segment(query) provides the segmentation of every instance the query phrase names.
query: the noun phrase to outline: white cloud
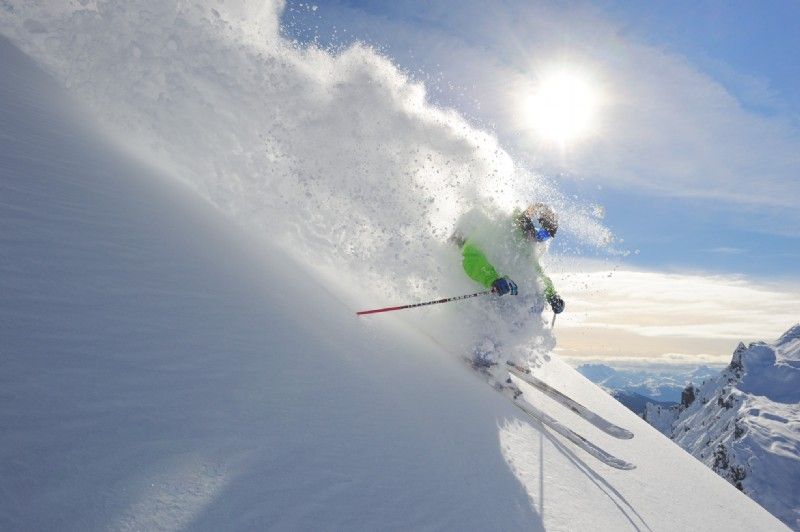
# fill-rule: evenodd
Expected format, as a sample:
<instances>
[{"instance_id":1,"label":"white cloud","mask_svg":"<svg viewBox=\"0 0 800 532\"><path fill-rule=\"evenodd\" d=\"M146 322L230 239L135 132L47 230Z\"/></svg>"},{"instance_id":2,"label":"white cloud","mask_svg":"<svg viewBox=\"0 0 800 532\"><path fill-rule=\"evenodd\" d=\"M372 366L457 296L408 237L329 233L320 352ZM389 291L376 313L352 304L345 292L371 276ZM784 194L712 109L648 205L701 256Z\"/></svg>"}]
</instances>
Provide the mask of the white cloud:
<instances>
[{"instance_id":1,"label":"white cloud","mask_svg":"<svg viewBox=\"0 0 800 532\"><path fill-rule=\"evenodd\" d=\"M602 357L577 355L573 356L567 356L568 350L557 349L556 350L567 363L576 367L585 364L602 364L611 366L618 369L658 371L690 371L702 365L714 368L720 368L730 363L732 353L722 354L700 353L666 353L661 356L650 357L624 356L606 356Z\"/></svg>"},{"instance_id":2,"label":"white cloud","mask_svg":"<svg viewBox=\"0 0 800 532\"><path fill-rule=\"evenodd\" d=\"M700 363L718 363L726 361L739 341L772 341L800 319L800 286L788 283L782 285L758 283L741 276L685 274L624 270L581 268L581 273L563 273L553 276L560 292L567 302L567 311L558 318L556 326L560 352L568 357L630 359L650 358L665 363L686 363L692 359Z\"/></svg>"},{"instance_id":3,"label":"white cloud","mask_svg":"<svg viewBox=\"0 0 800 532\"><path fill-rule=\"evenodd\" d=\"M721 254L726 255L738 255L747 253L747 250L741 248L733 247L722 246L701 250L709 253Z\"/></svg>"}]
</instances>

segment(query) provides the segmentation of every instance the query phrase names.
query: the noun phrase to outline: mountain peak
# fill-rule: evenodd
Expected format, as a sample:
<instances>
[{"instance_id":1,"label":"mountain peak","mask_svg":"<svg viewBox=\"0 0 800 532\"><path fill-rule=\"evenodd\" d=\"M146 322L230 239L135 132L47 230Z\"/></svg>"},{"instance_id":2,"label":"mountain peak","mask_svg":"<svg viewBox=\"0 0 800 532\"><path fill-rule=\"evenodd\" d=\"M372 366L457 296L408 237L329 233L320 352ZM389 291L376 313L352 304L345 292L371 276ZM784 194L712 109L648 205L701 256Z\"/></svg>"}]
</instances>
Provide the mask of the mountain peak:
<instances>
[{"instance_id":1,"label":"mountain peak","mask_svg":"<svg viewBox=\"0 0 800 532\"><path fill-rule=\"evenodd\" d=\"M733 353L732 359L728 367L728 369L734 373L738 379L744 368L742 358L744 354L747 350L747 348L743 342L739 342L737 347Z\"/></svg>"},{"instance_id":2,"label":"mountain peak","mask_svg":"<svg viewBox=\"0 0 800 532\"><path fill-rule=\"evenodd\" d=\"M800 322L792 327L787 331L778 339L776 343L776 347L783 347L788 345L800 339Z\"/></svg>"}]
</instances>

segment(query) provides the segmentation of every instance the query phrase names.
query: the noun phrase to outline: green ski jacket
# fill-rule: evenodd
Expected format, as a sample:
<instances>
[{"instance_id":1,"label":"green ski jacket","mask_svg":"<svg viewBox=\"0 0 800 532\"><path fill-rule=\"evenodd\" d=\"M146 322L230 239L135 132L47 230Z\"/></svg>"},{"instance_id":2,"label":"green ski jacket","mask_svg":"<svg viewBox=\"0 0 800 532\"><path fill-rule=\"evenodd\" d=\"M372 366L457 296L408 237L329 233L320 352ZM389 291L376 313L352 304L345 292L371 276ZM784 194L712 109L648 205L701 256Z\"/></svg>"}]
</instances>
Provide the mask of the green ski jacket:
<instances>
[{"instance_id":1,"label":"green ski jacket","mask_svg":"<svg viewBox=\"0 0 800 532\"><path fill-rule=\"evenodd\" d=\"M471 278L485 287L490 288L495 280L501 277L482 251L472 242L468 239L462 241L461 250L463 259L462 264L465 273ZM556 295L556 290L550 278L545 274L538 261L532 256L533 267L538 277L542 282L544 286L544 293L545 297L548 301Z\"/></svg>"}]
</instances>

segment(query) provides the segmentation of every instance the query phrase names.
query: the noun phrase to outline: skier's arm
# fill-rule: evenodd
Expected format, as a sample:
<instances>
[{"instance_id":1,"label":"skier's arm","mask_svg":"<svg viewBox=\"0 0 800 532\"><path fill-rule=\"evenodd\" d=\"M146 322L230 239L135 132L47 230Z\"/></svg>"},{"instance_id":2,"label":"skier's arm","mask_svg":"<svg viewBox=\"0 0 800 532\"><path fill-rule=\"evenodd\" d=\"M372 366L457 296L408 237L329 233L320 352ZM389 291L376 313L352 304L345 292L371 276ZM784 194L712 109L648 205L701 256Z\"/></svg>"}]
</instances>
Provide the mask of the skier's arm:
<instances>
[{"instance_id":1,"label":"skier's arm","mask_svg":"<svg viewBox=\"0 0 800 532\"><path fill-rule=\"evenodd\" d=\"M534 261L534 267L538 277L544 285L544 294L548 302L553 296L557 295L554 285L552 281L545 273L538 261Z\"/></svg>"},{"instance_id":2,"label":"skier's arm","mask_svg":"<svg viewBox=\"0 0 800 532\"><path fill-rule=\"evenodd\" d=\"M464 243L461 249L463 259L462 264L464 271L469 277L487 288L491 288L493 283L500 277L494 267L488 260L483 252L473 243L468 240Z\"/></svg>"},{"instance_id":3,"label":"skier's arm","mask_svg":"<svg viewBox=\"0 0 800 532\"><path fill-rule=\"evenodd\" d=\"M557 293L551 279L547 276L538 261L534 261L535 270L539 278L542 282L544 286L544 293L545 297L555 314L561 313L564 309L565 304L562 298Z\"/></svg>"}]
</instances>

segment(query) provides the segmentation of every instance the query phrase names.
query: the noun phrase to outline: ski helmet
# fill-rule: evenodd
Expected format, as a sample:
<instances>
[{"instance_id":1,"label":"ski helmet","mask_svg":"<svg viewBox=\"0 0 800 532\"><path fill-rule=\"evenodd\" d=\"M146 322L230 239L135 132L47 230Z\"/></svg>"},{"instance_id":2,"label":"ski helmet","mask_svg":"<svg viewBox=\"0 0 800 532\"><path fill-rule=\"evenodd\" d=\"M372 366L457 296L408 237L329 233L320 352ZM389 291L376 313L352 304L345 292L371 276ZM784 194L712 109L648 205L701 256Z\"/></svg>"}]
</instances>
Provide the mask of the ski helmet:
<instances>
[{"instance_id":1,"label":"ski helmet","mask_svg":"<svg viewBox=\"0 0 800 532\"><path fill-rule=\"evenodd\" d=\"M558 217L551 207L543 203L531 203L516 221L525 234L530 238L540 242L550 238L555 237L558 227Z\"/></svg>"}]
</instances>

